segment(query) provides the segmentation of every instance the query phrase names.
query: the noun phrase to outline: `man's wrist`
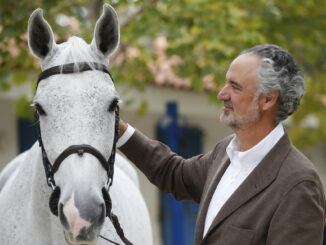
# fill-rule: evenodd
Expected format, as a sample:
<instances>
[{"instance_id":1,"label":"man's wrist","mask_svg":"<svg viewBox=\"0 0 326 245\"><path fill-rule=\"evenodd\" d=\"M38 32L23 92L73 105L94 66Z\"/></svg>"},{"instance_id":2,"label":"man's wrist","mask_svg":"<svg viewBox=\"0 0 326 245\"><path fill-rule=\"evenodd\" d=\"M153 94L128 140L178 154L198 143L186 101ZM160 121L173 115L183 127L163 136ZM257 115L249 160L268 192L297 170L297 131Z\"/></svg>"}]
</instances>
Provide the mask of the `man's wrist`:
<instances>
[{"instance_id":1,"label":"man's wrist","mask_svg":"<svg viewBox=\"0 0 326 245\"><path fill-rule=\"evenodd\" d=\"M120 138L124 133L127 129L128 125L129 124L127 124L123 121L120 119L119 122L119 133L118 138Z\"/></svg>"},{"instance_id":2,"label":"man's wrist","mask_svg":"<svg viewBox=\"0 0 326 245\"><path fill-rule=\"evenodd\" d=\"M124 145L131 137L134 134L135 130L131 125L124 123L123 124L125 125L121 125L121 123L119 123L119 138L116 145L118 148ZM121 129L121 134L120 132Z\"/></svg>"}]
</instances>

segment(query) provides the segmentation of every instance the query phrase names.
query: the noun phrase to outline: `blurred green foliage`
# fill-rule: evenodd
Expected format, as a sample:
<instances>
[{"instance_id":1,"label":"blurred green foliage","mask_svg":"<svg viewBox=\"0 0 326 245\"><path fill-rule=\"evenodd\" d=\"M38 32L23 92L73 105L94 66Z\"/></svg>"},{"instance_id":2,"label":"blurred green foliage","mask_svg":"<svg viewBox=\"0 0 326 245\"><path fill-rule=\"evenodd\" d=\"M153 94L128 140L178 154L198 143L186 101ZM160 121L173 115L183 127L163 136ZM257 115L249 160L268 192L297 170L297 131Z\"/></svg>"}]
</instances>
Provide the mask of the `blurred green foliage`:
<instances>
[{"instance_id":1,"label":"blurred green foliage","mask_svg":"<svg viewBox=\"0 0 326 245\"><path fill-rule=\"evenodd\" d=\"M295 144L300 148L313 145L326 139L326 70L326 0L226 0L222 1L212 0L115 0L109 3L117 10L121 23L121 42L118 54L112 60L112 72L117 83L128 83L132 89L145 89L146 85L154 82L155 76L148 66L150 62L157 64L157 56L153 47L153 40L160 36L165 36L168 42L166 51L167 57L178 56L183 60L173 69L180 78L189 78L193 89L201 92L205 90L203 77L211 74L217 89L207 92L209 100L216 103L216 92L225 82L225 73L231 61L243 50L258 44L267 43L277 44L292 53L305 71L307 91L299 110L291 119L289 132ZM90 42L93 36L93 27L101 9L98 5L104 3L99 0L88 1L84 0L22 0L18 1L0 0L0 89L7 90L14 85L34 81L40 69L28 50L26 38L27 23L30 13L37 7L43 8L45 17L52 27L58 38L57 43L64 41L71 32L68 26L59 26L55 18L60 14L76 17L80 24L79 36ZM29 102L25 97L17 101L18 115L27 117L24 109ZM129 47L136 48L140 55L125 58ZM138 113L143 115L148 105L143 101ZM313 126L307 119L307 115L314 120ZM122 63L117 61L125 55Z\"/></svg>"}]
</instances>

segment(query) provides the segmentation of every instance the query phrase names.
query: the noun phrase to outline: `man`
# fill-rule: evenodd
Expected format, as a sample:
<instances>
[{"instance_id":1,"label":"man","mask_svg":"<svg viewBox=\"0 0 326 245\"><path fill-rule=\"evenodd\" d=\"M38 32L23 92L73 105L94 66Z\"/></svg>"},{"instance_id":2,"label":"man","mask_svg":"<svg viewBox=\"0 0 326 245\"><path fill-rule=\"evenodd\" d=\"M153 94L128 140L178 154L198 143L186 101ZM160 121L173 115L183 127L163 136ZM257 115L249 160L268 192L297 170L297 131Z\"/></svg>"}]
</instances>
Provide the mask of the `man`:
<instances>
[{"instance_id":1,"label":"man","mask_svg":"<svg viewBox=\"0 0 326 245\"><path fill-rule=\"evenodd\" d=\"M260 45L245 51L232 62L226 74L226 84L218 95L218 99L224 101L224 111L220 118L221 122L231 127L235 133L218 143L211 152L188 159L184 159L172 152L163 144L147 138L138 131L121 121L119 127L121 136L118 143L122 152L147 176L149 180L164 192L173 194L177 200L191 199L200 204L195 233L195 244L248 245L305 245L309 244L318 245L322 244L325 215L325 197L321 182L312 163L292 145L288 136L280 122L297 110L304 91L304 80L302 72L291 55L276 45Z\"/></svg>"}]
</instances>

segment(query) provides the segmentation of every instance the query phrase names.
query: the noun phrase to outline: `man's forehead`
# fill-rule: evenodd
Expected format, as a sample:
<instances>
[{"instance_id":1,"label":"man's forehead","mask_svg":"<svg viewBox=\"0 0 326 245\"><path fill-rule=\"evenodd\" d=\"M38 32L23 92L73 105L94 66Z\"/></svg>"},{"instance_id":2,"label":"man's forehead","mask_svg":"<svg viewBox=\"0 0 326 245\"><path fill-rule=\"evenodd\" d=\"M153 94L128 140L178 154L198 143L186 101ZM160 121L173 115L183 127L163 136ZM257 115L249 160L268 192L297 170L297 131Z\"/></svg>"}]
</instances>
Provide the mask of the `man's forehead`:
<instances>
[{"instance_id":1,"label":"man's forehead","mask_svg":"<svg viewBox=\"0 0 326 245\"><path fill-rule=\"evenodd\" d=\"M246 65L259 66L260 62L260 57L257 55L253 53L243 53L245 54L241 54L234 59L231 64L232 65Z\"/></svg>"},{"instance_id":2,"label":"man's forehead","mask_svg":"<svg viewBox=\"0 0 326 245\"><path fill-rule=\"evenodd\" d=\"M256 76L260 63L260 59L257 55L250 53L246 53L240 55L233 60L227 72L226 77L228 79L233 79L237 78L238 79L248 76Z\"/></svg>"}]
</instances>

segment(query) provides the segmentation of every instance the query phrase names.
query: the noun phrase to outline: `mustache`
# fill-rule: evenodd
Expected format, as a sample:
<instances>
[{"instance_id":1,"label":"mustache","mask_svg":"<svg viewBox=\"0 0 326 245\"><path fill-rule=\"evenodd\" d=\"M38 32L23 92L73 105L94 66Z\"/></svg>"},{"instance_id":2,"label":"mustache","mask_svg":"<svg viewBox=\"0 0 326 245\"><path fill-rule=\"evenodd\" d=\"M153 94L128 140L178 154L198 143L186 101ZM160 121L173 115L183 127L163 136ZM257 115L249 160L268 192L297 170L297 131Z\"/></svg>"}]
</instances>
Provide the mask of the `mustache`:
<instances>
[{"instance_id":1,"label":"mustache","mask_svg":"<svg viewBox=\"0 0 326 245\"><path fill-rule=\"evenodd\" d=\"M233 105L231 101L224 101L224 107L227 107L233 109Z\"/></svg>"}]
</instances>

